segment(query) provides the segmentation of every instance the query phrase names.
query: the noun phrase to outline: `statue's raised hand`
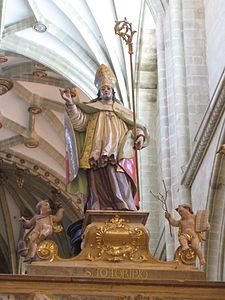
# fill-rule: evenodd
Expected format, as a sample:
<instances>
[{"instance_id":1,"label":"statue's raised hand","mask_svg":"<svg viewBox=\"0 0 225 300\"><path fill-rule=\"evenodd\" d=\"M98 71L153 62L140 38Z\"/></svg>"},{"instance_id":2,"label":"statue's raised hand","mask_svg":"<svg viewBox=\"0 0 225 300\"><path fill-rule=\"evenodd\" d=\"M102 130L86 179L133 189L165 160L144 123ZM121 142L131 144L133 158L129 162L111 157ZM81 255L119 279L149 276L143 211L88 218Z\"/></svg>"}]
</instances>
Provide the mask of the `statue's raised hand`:
<instances>
[{"instance_id":1,"label":"statue's raised hand","mask_svg":"<svg viewBox=\"0 0 225 300\"><path fill-rule=\"evenodd\" d=\"M61 96L66 102L67 105L72 105L73 103L72 97L71 90L70 88L65 88L67 89L59 89ZM74 95L74 92L73 93Z\"/></svg>"}]
</instances>

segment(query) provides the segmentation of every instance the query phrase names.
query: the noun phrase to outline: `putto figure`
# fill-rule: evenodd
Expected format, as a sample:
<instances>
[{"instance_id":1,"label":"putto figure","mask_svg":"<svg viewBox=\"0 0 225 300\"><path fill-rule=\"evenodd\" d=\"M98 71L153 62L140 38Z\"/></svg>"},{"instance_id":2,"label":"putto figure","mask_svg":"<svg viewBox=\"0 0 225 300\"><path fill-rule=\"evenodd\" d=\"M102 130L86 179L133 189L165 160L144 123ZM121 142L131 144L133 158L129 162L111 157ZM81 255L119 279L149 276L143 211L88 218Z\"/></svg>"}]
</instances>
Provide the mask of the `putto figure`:
<instances>
[{"instance_id":1,"label":"putto figure","mask_svg":"<svg viewBox=\"0 0 225 300\"><path fill-rule=\"evenodd\" d=\"M202 232L209 230L210 226L208 222L208 215L206 210L199 211L195 214L194 214L190 205L186 204L182 204L177 207L176 210L182 218L176 221L168 212L164 213L166 218L172 226L179 227L178 237L181 247L182 251L187 251L191 246L198 257L201 265L205 265L205 260L203 252L201 248L201 243L204 239Z\"/></svg>"},{"instance_id":2,"label":"putto figure","mask_svg":"<svg viewBox=\"0 0 225 300\"><path fill-rule=\"evenodd\" d=\"M63 229L61 225L55 224L62 221L64 208L60 205L58 205L56 214L52 215L52 211L49 202L46 200L42 200L37 203L36 207L37 213L34 217L29 220L22 217L18 220L23 224L23 227L27 229L31 229L27 234L24 239L24 240L19 242L18 249L19 255L26 257L26 261L32 261L36 259L36 253L38 245L48 237L54 233L52 232L59 232Z\"/></svg>"},{"instance_id":3,"label":"putto figure","mask_svg":"<svg viewBox=\"0 0 225 300\"><path fill-rule=\"evenodd\" d=\"M65 119L65 131L67 146L67 152L66 156L67 164L67 189L69 192L79 194L85 203L86 209L99 210L136 210L138 206L138 201L136 195L136 190L135 149L139 150L148 145L149 137L146 128L137 122L137 128L135 140L133 130L133 115L131 111L123 106L119 100L115 98L114 86L116 79L111 69L104 65L100 65L96 72L95 81L95 85L98 90L97 98L85 103L79 100L76 93L76 89L61 89L60 92L62 97L65 101L66 114Z\"/></svg>"}]
</instances>

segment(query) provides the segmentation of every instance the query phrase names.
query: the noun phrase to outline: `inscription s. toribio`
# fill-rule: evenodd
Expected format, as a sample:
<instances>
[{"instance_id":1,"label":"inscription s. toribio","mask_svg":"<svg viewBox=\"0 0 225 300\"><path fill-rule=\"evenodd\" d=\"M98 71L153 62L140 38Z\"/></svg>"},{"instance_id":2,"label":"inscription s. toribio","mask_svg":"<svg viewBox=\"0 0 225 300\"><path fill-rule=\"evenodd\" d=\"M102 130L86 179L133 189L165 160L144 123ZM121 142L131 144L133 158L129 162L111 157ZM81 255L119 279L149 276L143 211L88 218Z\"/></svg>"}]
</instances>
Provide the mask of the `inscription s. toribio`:
<instances>
[{"instance_id":1,"label":"inscription s. toribio","mask_svg":"<svg viewBox=\"0 0 225 300\"><path fill-rule=\"evenodd\" d=\"M114 269L106 268L87 268L84 270L84 274L88 277L95 278L110 278L129 279L147 279L152 276L150 276L152 272L152 270L136 269L126 269L112 268Z\"/></svg>"}]
</instances>

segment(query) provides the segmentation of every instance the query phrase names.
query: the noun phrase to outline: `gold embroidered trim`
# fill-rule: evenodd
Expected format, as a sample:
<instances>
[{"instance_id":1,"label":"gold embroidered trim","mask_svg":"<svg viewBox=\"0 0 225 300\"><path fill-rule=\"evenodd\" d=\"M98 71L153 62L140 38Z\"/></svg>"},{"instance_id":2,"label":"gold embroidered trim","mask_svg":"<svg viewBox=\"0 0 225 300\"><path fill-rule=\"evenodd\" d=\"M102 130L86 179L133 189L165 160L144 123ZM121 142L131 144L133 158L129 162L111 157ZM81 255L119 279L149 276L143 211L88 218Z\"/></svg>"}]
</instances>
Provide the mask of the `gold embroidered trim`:
<instances>
[{"instance_id":1,"label":"gold embroidered trim","mask_svg":"<svg viewBox=\"0 0 225 300\"><path fill-rule=\"evenodd\" d=\"M98 117L98 114L96 114L90 118L87 129L86 134L85 142L84 146L84 150L79 163L79 167L82 168L89 169L90 167L89 162L89 158L91 151L93 142L94 134Z\"/></svg>"}]
</instances>

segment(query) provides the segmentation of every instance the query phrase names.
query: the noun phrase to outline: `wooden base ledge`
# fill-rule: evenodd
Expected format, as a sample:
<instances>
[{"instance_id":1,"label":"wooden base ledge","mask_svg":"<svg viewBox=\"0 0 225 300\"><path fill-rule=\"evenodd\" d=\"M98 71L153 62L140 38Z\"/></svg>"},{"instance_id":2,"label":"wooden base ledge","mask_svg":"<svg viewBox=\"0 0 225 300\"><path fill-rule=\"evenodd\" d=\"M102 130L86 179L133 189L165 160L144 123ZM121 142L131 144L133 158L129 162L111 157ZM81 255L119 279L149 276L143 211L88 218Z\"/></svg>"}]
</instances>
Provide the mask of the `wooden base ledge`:
<instances>
[{"instance_id":1,"label":"wooden base ledge","mask_svg":"<svg viewBox=\"0 0 225 300\"><path fill-rule=\"evenodd\" d=\"M40 276L18 275L4 275L0 274L0 299L11 299L22 300L26 299L31 300L35 299L48 300L101 300L173 300L186 300L190 299L195 300L225 300L225 282L200 281L182 280L163 280L159 278L154 280L134 280L131 284L130 280L124 279L114 279L113 282L109 279L105 279L95 278L87 279L75 277L61 276ZM43 298L40 297L41 294Z\"/></svg>"}]
</instances>

